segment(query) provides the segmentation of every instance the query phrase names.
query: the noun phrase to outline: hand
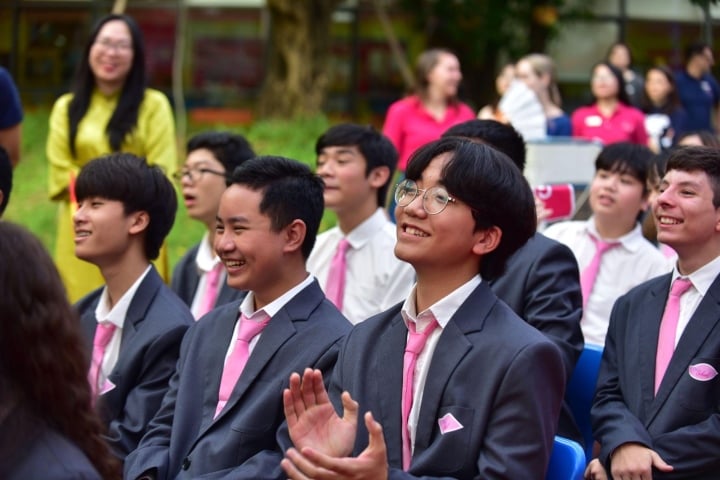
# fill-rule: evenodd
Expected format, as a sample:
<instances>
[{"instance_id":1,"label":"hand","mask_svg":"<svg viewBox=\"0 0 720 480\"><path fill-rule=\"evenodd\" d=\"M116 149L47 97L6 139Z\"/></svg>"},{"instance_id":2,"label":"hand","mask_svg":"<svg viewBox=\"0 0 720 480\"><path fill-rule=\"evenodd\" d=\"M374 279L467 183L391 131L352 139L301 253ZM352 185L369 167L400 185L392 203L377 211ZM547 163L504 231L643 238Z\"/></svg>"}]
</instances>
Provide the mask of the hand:
<instances>
[{"instance_id":1,"label":"hand","mask_svg":"<svg viewBox=\"0 0 720 480\"><path fill-rule=\"evenodd\" d=\"M637 443L626 443L617 448L613 453L611 457L611 473L614 478L624 480L651 480L653 467L663 472L669 472L673 470L673 467L669 465L653 450Z\"/></svg>"},{"instance_id":2,"label":"hand","mask_svg":"<svg viewBox=\"0 0 720 480\"><path fill-rule=\"evenodd\" d=\"M309 479L326 480L387 480L388 471L386 447L381 426L368 411L365 415L365 421L369 434L369 440L368 447L357 457L335 458L321 453L310 448L305 448L300 452L292 448L288 450L286 458L282 460L281 465L288 477L293 480L305 480Z\"/></svg>"},{"instance_id":3,"label":"hand","mask_svg":"<svg viewBox=\"0 0 720 480\"><path fill-rule=\"evenodd\" d=\"M584 473L584 480L608 480L607 474L603 466L597 458L594 458L588 465Z\"/></svg>"},{"instance_id":4,"label":"hand","mask_svg":"<svg viewBox=\"0 0 720 480\"><path fill-rule=\"evenodd\" d=\"M344 457L350 454L354 445L357 428L358 404L353 400L348 392L343 392L341 397L344 411L342 419L338 416L329 398L324 385L321 371L309 369L304 370L302 380L296 372L290 376L289 388L284 390L283 395L284 411L287 421L290 439L298 450L302 450L307 447L332 457Z\"/></svg>"}]
</instances>

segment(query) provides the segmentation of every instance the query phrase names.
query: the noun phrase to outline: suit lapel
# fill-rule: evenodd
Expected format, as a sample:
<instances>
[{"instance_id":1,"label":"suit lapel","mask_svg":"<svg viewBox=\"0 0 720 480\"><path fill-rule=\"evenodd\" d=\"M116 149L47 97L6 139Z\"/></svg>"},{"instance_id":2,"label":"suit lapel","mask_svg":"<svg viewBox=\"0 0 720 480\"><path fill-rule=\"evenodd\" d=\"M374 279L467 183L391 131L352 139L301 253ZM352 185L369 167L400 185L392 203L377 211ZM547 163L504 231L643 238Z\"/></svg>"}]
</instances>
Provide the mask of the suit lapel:
<instances>
[{"instance_id":1,"label":"suit lapel","mask_svg":"<svg viewBox=\"0 0 720 480\"><path fill-rule=\"evenodd\" d=\"M648 424L652 421L688 368L692 359L696 356L698 351L707 340L708 336L720 319L720 275L715 280L691 317L678 342L653 404L653 409L648 419Z\"/></svg>"},{"instance_id":2,"label":"suit lapel","mask_svg":"<svg viewBox=\"0 0 720 480\"><path fill-rule=\"evenodd\" d=\"M274 315L263 331L248 360L246 365L241 374L225 407L216 420L220 420L237 406L240 400L285 342L297 332L293 322L300 321L307 321L312 311L316 309L325 296L315 280L314 282L302 290Z\"/></svg>"},{"instance_id":3,"label":"suit lapel","mask_svg":"<svg viewBox=\"0 0 720 480\"><path fill-rule=\"evenodd\" d=\"M378 343L378 350L374 367L375 374L377 378L377 397L379 398L380 412L372 412L383 426L386 440L394 439L398 441L389 441L387 448L388 461L390 465L402 465L402 437L401 433L403 369L404 352L408 331L398 310L395 315L387 319L390 323L389 328L383 334L384 341Z\"/></svg>"},{"instance_id":4,"label":"suit lapel","mask_svg":"<svg viewBox=\"0 0 720 480\"><path fill-rule=\"evenodd\" d=\"M497 301L497 297L491 292L487 282L481 282L455 313L448 324L443 330L433 355L424 387L420 415L421 419L433 419L433 421L419 421L415 441L415 455L426 449L430 444L435 427L442 398L447 384L450 380L456 367L474 346L467 338L468 334L482 330L489 313Z\"/></svg>"},{"instance_id":5,"label":"suit lapel","mask_svg":"<svg viewBox=\"0 0 720 480\"><path fill-rule=\"evenodd\" d=\"M646 373L640 376L641 399L644 411L638 417L642 419L651 411L655 396L654 377L657 347L660 325L668 295L670 283L672 277L669 273L661 282L657 283L650 293L636 311L643 313L636 321L640 323L639 327L635 336L636 348L639 353L637 370Z\"/></svg>"}]
</instances>

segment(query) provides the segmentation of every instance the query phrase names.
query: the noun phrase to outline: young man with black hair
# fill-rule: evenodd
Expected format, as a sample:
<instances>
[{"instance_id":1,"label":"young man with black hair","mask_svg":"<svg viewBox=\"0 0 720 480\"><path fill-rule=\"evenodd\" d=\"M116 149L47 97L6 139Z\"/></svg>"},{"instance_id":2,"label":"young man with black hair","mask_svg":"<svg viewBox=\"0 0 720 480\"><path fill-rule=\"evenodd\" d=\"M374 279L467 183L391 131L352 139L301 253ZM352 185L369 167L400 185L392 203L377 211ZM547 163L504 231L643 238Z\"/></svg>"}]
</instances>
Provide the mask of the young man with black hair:
<instances>
[{"instance_id":1,"label":"young man with black hair","mask_svg":"<svg viewBox=\"0 0 720 480\"><path fill-rule=\"evenodd\" d=\"M157 166L149 166L145 160L128 153L117 153L95 159L84 166L77 178L76 189L78 208L74 215L75 253L77 258L98 266L106 284L76 303L92 356L88 377L96 399L96 407L108 427L108 439L115 453L122 458L135 449L160 405L168 387L167 383L174 371L181 340L193 317L184 304L163 282L151 261L158 256L162 243L172 227L177 207L176 195L172 184Z\"/></svg>"},{"instance_id":2,"label":"young man with black hair","mask_svg":"<svg viewBox=\"0 0 720 480\"><path fill-rule=\"evenodd\" d=\"M324 478L347 478L381 480L388 478L472 478L545 479L566 379L560 352L552 342L520 318L494 295L486 282L502 273L506 260L534 234L536 222L533 195L521 173L505 155L487 146L457 138L445 138L420 148L409 161L405 180L395 189L397 228L396 255L414 266L418 280L405 302L355 326L345 341L326 392L321 371L307 369L301 377L294 373L284 396L288 433L295 447L287 449L282 465L290 479L314 477L322 470ZM364 421L357 422L360 411L365 412Z\"/></svg>"},{"instance_id":3,"label":"young man with black hair","mask_svg":"<svg viewBox=\"0 0 720 480\"><path fill-rule=\"evenodd\" d=\"M308 260L308 270L317 277L327 296L352 323L356 324L394 305L406 297L414 281L414 272L410 265L398 259L393 252L396 240L394 224L389 221L384 209L385 200L398 157L397 152L391 141L372 127L347 123L331 127L316 141L317 173L325 183L323 195L326 208L337 215L337 226L319 235L315 247Z\"/></svg>"},{"instance_id":4,"label":"young man with black hair","mask_svg":"<svg viewBox=\"0 0 720 480\"><path fill-rule=\"evenodd\" d=\"M341 340L352 326L325 297L317 281L306 271L305 262L313 247L323 211L322 180L301 163L281 157L257 157L243 163L232 175L230 187L223 193L217 214L214 246L227 271L228 283L232 288L249 291L246 297L217 308L190 328L183 341L176 373L170 383L170 389L140 446L125 462L125 478L187 479L206 478L247 479L278 478L283 451L276 441L276 431L283 422L282 389L290 373L311 366L328 373L335 363Z\"/></svg>"}]
</instances>

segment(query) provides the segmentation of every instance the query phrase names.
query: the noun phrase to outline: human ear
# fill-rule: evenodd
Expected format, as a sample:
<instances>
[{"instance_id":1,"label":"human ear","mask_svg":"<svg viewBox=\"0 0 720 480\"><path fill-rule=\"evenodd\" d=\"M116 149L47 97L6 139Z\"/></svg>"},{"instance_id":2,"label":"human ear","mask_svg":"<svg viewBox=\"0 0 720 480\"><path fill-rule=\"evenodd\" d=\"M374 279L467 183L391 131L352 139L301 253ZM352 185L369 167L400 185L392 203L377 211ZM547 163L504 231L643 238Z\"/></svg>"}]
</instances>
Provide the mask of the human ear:
<instances>
[{"instance_id":1,"label":"human ear","mask_svg":"<svg viewBox=\"0 0 720 480\"><path fill-rule=\"evenodd\" d=\"M376 188L380 188L387 183L392 173L387 166L379 166L381 167L376 167L371 170L368 175L368 181L371 187Z\"/></svg>"},{"instance_id":2,"label":"human ear","mask_svg":"<svg viewBox=\"0 0 720 480\"><path fill-rule=\"evenodd\" d=\"M492 226L485 229L479 230L475 232L476 239L473 248L473 253L479 256L485 255L493 251L498 247L502 237L502 230L496 226Z\"/></svg>"},{"instance_id":3,"label":"human ear","mask_svg":"<svg viewBox=\"0 0 720 480\"><path fill-rule=\"evenodd\" d=\"M283 234L285 237L285 245L282 252L291 253L300 250L307 234L307 226L301 219L296 219L283 229Z\"/></svg>"},{"instance_id":4,"label":"human ear","mask_svg":"<svg viewBox=\"0 0 720 480\"><path fill-rule=\"evenodd\" d=\"M148 228L150 222L150 218L149 214L145 211L139 211L133 213L129 215L130 224L129 229L129 234L135 234L140 233Z\"/></svg>"}]
</instances>

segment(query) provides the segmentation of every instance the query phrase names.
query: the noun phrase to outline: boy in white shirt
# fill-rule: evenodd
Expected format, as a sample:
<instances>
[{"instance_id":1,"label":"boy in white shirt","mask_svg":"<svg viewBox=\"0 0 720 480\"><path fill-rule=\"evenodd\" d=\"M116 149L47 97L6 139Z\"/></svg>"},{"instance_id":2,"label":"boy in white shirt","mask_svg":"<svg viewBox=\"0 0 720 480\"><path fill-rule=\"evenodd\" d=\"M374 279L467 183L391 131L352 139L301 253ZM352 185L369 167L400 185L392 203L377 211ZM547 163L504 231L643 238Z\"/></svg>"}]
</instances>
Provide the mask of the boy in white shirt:
<instances>
[{"instance_id":1,"label":"boy in white shirt","mask_svg":"<svg viewBox=\"0 0 720 480\"><path fill-rule=\"evenodd\" d=\"M324 196L325 206L337 215L337 226L319 235L315 246L307 262L308 271L316 276L327 296L354 325L405 299L414 282L414 272L409 264L398 259L393 252L396 241L395 225L389 221L383 209L389 185L397 163L398 154L390 140L370 126L351 124L342 124L331 127L316 142L317 173L325 182ZM345 246L343 275L343 252L340 245Z\"/></svg>"},{"instance_id":2,"label":"boy in white shirt","mask_svg":"<svg viewBox=\"0 0 720 480\"><path fill-rule=\"evenodd\" d=\"M605 147L598 156L595 163L596 172L591 183L589 201L593 215L586 221L567 221L552 225L543 232L546 236L566 244L576 256L581 275L584 311L581 325L586 343L604 345L610 313L616 299L640 283L667 272L669 268L668 262L658 249L643 237L639 217L649 207L647 177L652 152L643 146L626 143L616 143Z\"/></svg>"}]
</instances>

